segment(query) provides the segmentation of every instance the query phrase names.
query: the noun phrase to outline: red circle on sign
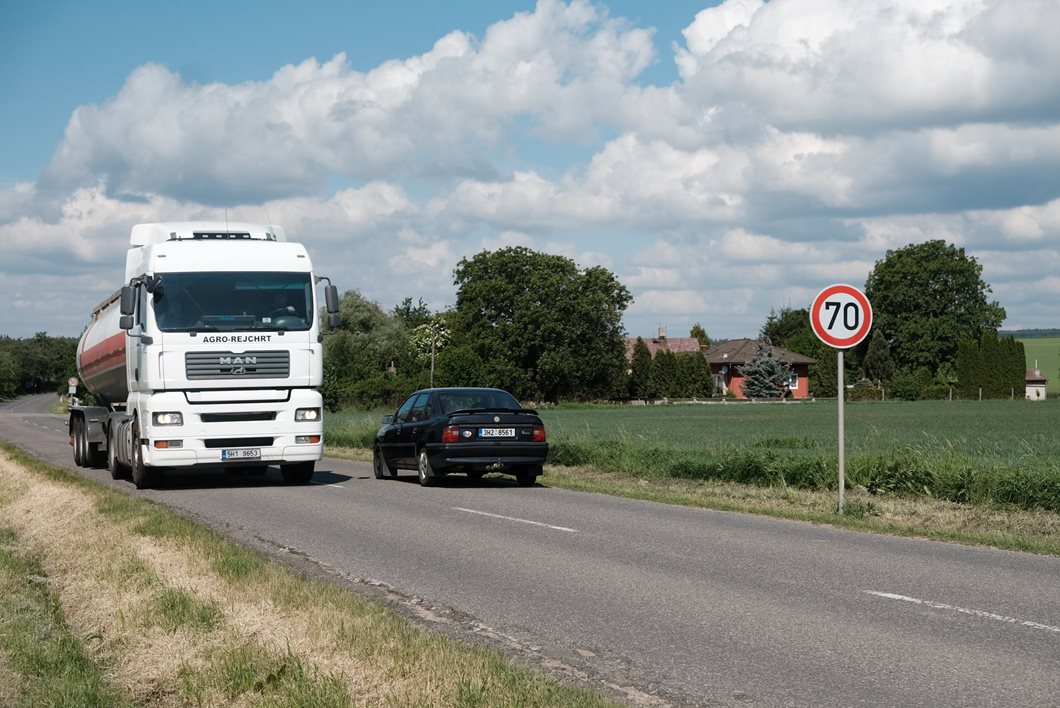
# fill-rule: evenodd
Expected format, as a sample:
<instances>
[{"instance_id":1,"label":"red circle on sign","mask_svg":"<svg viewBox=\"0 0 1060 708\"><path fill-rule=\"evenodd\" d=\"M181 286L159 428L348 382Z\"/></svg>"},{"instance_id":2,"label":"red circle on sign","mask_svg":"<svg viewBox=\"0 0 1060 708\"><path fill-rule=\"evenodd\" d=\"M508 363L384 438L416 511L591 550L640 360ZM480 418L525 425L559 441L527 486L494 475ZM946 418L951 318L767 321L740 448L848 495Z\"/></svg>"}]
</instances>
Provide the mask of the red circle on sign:
<instances>
[{"instance_id":1,"label":"red circle on sign","mask_svg":"<svg viewBox=\"0 0 1060 708\"><path fill-rule=\"evenodd\" d=\"M811 326L817 336L826 344L834 348L843 349L855 346L865 339L871 327L872 321L872 308L866 296L858 289L853 286L845 284L836 284L827 287L818 294L814 300L810 310L810 316ZM852 299L859 305L861 312L861 323L857 330L851 335L846 337L836 337L830 334L822 321L824 306L828 299L837 295L844 295Z\"/></svg>"}]
</instances>

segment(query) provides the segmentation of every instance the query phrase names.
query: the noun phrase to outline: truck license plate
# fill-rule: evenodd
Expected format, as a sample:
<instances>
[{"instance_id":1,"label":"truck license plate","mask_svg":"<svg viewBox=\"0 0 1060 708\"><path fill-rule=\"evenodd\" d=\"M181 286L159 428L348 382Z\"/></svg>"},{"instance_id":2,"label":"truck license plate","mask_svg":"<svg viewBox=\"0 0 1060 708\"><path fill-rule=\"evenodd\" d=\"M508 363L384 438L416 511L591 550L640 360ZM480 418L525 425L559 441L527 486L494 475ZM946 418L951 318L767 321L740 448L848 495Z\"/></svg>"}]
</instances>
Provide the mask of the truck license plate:
<instances>
[{"instance_id":1,"label":"truck license plate","mask_svg":"<svg viewBox=\"0 0 1060 708\"><path fill-rule=\"evenodd\" d=\"M236 449L223 449L221 452L221 460L238 460L261 459L261 452L260 448L238 448Z\"/></svg>"},{"instance_id":2,"label":"truck license plate","mask_svg":"<svg viewBox=\"0 0 1060 708\"><path fill-rule=\"evenodd\" d=\"M514 428L480 428L479 435L480 438L510 438L515 436L515 432Z\"/></svg>"}]
</instances>

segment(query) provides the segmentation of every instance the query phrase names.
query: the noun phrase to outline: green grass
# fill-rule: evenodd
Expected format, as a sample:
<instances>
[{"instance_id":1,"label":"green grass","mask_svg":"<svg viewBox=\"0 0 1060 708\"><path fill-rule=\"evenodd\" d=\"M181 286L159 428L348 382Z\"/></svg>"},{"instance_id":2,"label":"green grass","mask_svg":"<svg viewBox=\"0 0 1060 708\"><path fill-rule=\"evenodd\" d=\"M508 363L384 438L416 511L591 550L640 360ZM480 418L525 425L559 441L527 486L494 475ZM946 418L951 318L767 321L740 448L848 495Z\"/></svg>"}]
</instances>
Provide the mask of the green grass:
<instances>
[{"instance_id":1,"label":"green grass","mask_svg":"<svg viewBox=\"0 0 1060 708\"><path fill-rule=\"evenodd\" d=\"M1047 395L1060 395L1060 337L1044 337L1042 338L1026 338L1017 340L1023 343L1027 362L1026 369L1034 369L1036 360L1041 373L1048 379L1046 386Z\"/></svg>"},{"instance_id":2,"label":"green grass","mask_svg":"<svg viewBox=\"0 0 1060 708\"><path fill-rule=\"evenodd\" d=\"M105 682L100 666L89 657L82 640L73 634L67 624L57 597L51 590L39 558L19 548L17 533L10 529L0 527L0 650L5 656L6 662L21 678L16 705L96 706L103 707L130 705L130 701Z\"/></svg>"},{"instance_id":3,"label":"green grass","mask_svg":"<svg viewBox=\"0 0 1060 708\"><path fill-rule=\"evenodd\" d=\"M783 404L713 403L703 405L546 407L539 411L547 427L551 449L549 462L566 466L593 465L602 470L662 478L705 479L760 485L787 485L807 489L835 488L838 464L838 410L834 400ZM875 494L927 495L962 503L1003 504L1060 512L1060 402L1016 401L952 402L946 401L850 403L845 407L846 480L851 487L861 486ZM381 414L361 412L327 417L327 441L334 446L369 447Z\"/></svg>"}]
</instances>

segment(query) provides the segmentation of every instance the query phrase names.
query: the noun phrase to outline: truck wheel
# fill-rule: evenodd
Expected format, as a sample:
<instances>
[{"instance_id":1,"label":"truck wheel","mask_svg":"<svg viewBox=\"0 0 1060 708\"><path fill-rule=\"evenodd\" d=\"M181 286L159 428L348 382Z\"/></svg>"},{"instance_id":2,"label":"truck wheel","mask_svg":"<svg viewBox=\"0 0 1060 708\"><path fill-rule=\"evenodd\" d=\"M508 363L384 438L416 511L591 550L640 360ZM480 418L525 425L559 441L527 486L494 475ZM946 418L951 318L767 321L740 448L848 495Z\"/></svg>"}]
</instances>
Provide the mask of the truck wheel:
<instances>
[{"instance_id":1,"label":"truck wheel","mask_svg":"<svg viewBox=\"0 0 1060 708\"><path fill-rule=\"evenodd\" d=\"M428 487L433 486L437 483L438 479L435 475L430 463L429 459L425 448L420 450L418 461L418 468L419 482L421 486Z\"/></svg>"},{"instance_id":2,"label":"truck wheel","mask_svg":"<svg viewBox=\"0 0 1060 708\"><path fill-rule=\"evenodd\" d=\"M112 479L119 479L125 476L125 470L118 460L116 444L112 434L108 431L107 438L107 467L110 473Z\"/></svg>"},{"instance_id":3,"label":"truck wheel","mask_svg":"<svg viewBox=\"0 0 1060 708\"><path fill-rule=\"evenodd\" d=\"M309 483L314 472L315 463L311 461L294 464L281 465L281 474L284 481L289 484L305 484Z\"/></svg>"},{"instance_id":4,"label":"truck wheel","mask_svg":"<svg viewBox=\"0 0 1060 708\"><path fill-rule=\"evenodd\" d=\"M83 422L80 417L75 417L72 424L73 452L74 461L76 466L80 467L84 466L82 427Z\"/></svg>"},{"instance_id":5,"label":"truck wheel","mask_svg":"<svg viewBox=\"0 0 1060 708\"><path fill-rule=\"evenodd\" d=\"M135 487L139 490L149 488L151 481L151 473L145 465L143 461L142 447L140 443L138 423L134 422L132 428L132 457L131 476Z\"/></svg>"}]
</instances>

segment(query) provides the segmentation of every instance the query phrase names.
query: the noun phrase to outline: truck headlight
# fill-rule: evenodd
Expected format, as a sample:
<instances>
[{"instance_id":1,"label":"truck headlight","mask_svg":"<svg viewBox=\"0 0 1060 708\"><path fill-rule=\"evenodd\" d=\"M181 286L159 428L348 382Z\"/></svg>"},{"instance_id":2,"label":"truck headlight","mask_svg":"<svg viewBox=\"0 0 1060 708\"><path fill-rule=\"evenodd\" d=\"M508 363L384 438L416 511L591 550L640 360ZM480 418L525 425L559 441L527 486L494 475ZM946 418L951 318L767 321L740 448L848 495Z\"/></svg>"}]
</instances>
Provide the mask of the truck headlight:
<instances>
[{"instance_id":1,"label":"truck headlight","mask_svg":"<svg viewBox=\"0 0 1060 708\"><path fill-rule=\"evenodd\" d=\"M321 418L321 408L300 408L295 410L295 422L308 422L319 421Z\"/></svg>"},{"instance_id":2,"label":"truck headlight","mask_svg":"<svg viewBox=\"0 0 1060 708\"><path fill-rule=\"evenodd\" d=\"M152 415L153 424L157 426L181 426L183 423L182 414L179 412L154 412Z\"/></svg>"}]
</instances>

